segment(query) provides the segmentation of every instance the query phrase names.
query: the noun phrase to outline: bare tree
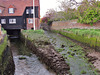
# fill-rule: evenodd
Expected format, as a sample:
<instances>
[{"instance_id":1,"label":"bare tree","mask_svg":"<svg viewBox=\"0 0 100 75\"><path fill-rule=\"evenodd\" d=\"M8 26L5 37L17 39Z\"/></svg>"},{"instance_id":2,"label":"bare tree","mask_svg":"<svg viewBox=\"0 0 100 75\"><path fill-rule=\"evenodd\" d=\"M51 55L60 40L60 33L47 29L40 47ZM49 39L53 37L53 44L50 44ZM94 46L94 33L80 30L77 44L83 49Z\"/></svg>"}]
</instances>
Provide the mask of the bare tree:
<instances>
[{"instance_id":1,"label":"bare tree","mask_svg":"<svg viewBox=\"0 0 100 75\"><path fill-rule=\"evenodd\" d=\"M82 4L82 1L84 0L82 0L79 2L78 2L75 0L64 0L62 1L57 1L61 4L59 6L60 10L68 12L66 11L70 8L75 8Z\"/></svg>"},{"instance_id":2,"label":"bare tree","mask_svg":"<svg viewBox=\"0 0 100 75\"><path fill-rule=\"evenodd\" d=\"M54 20L56 16L57 11L53 9L48 9L48 11L46 13L45 17L49 17L51 19L49 20Z\"/></svg>"}]
</instances>

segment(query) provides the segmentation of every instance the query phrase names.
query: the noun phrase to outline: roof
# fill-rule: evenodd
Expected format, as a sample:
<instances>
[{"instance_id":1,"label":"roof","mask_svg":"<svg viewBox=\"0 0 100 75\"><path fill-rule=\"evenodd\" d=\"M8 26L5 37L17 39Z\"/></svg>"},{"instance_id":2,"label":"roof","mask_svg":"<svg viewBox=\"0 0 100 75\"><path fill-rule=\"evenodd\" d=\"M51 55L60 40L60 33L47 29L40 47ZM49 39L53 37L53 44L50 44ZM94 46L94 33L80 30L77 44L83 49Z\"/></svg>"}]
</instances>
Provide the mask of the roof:
<instances>
[{"instance_id":1,"label":"roof","mask_svg":"<svg viewBox=\"0 0 100 75\"><path fill-rule=\"evenodd\" d=\"M26 7L33 6L33 0L0 0L0 6L1 4L0 8L1 6L4 7L5 7L3 12L1 16L22 16L24 12ZM8 8L13 8L11 7L15 8L15 13L11 14L11 12L9 15L8 10ZM35 6L39 6L39 0L35 0Z\"/></svg>"}]
</instances>

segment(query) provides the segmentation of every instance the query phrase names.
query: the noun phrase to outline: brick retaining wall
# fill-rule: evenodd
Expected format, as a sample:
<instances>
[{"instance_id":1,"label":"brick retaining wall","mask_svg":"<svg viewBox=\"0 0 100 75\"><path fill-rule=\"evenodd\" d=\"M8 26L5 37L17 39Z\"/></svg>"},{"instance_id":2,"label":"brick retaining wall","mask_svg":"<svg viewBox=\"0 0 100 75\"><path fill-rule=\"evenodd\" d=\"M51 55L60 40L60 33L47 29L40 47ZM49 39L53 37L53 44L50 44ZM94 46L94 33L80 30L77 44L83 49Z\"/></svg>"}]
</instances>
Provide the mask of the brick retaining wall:
<instances>
[{"instance_id":1,"label":"brick retaining wall","mask_svg":"<svg viewBox=\"0 0 100 75\"><path fill-rule=\"evenodd\" d=\"M61 29L74 28L87 29L100 29L100 22L98 22L92 25L92 26L88 24L85 24L77 23L77 21L56 21L52 23L51 29L53 29L57 30Z\"/></svg>"}]
</instances>

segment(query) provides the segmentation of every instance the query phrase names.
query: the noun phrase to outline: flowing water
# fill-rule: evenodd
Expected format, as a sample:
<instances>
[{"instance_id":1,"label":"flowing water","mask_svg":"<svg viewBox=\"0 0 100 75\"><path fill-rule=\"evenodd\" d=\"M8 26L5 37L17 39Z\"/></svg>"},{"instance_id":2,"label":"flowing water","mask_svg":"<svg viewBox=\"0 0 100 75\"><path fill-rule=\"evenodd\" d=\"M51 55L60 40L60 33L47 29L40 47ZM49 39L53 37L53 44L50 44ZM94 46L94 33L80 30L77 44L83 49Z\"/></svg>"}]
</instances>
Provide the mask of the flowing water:
<instances>
[{"instance_id":1,"label":"flowing water","mask_svg":"<svg viewBox=\"0 0 100 75\"><path fill-rule=\"evenodd\" d=\"M18 40L13 40L15 41L11 41L11 48L12 52L15 65L15 74L13 75L57 75L55 73L50 70L47 70L47 69L46 65L40 62L38 57L34 54L30 51L32 50L30 50L27 48L26 48L24 44Z\"/></svg>"},{"instance_id":2,"label":"flowing water","mask_svg":"<svg viewBox=\"0 0 100 75\"><path fill-rule=\"evenodd\" d=\"M55 33L49 32L46 31L45 34L49 37L50 41L57 51L59 50L63 50L59 52L61 53L59 54L61 54L65 57L66 63L69 63L70 67L70 71L72 74L73 75L97 75L93 72L95 71L92 71L90 65L87 61L83 56L82 52L82 48L71 41L66 38L61 36L61 35Z\"/></svg>"}]
</instances>

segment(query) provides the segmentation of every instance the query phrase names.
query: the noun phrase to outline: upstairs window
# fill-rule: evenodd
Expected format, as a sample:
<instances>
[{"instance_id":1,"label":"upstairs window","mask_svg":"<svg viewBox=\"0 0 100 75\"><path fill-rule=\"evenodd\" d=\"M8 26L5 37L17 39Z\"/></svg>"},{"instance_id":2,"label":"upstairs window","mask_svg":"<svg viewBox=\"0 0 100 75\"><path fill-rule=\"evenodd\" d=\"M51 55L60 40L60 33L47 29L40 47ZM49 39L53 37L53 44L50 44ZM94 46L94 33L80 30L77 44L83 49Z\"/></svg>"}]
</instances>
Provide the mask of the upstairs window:
<instances>
[{"instance_id":1,"label":"upstairs window","mask_svg":"<svg viewBox=\"0 0 100 75\"><path fill-rule=\"evenodd\" d=\"M16 24L16 19L9 19L9 24Z\"/></svg>"},{"instance_id":2,"label":"upstairs window","mask_svg":"<svg viewBox=\"0 0 100 75\"><path fill-rule=\"evenodd\" d=\"M14 13L14 8L9 8L9 13Z\"/></svg>"},{"instance_id":3,"label":"upstairs window","mask_svg":"<svg viewBox=\"0 0 100 75\"><path fill-rule=\"evenodd\" d=\"M34 9L31 9L31 14L34 14Z\"/></svg>"},{"instance_id":4,"label":"upstairs window","mask_svg":"<svg viewBox=\"0 0 100 75\"><path fill-rule=\"evenodd\" d=\"M26 9L26 14L29 14L29 9Z\"/></svg>"},{"instance_id":5,"label":"upstairs window","mask_svg":"<svg viewBox=\"0 0 100 75\"><path fill-rule=\"evenodd\" d=\"M2 13L2 10L0 8L0 13Z\"/></svg>"},{"instance_id":6,"label":"upstairs window","mask_svg":"<svg viewBox=\"0 0 100 75\"><path fill-rule=\"evenodd\" d=\"M28 19L28 23L31 24L33 23L33 19Z\"/></svg>"},{"instance_id":7,"label":"upstairs window","mask_svg":"<svg viewBox=\"0 0 100 75\"><path fill-rule=\"evenodd\" d=\"M6 19L1 19L1 24L6 24Z\"/></svg>"}]
</instances>

